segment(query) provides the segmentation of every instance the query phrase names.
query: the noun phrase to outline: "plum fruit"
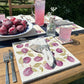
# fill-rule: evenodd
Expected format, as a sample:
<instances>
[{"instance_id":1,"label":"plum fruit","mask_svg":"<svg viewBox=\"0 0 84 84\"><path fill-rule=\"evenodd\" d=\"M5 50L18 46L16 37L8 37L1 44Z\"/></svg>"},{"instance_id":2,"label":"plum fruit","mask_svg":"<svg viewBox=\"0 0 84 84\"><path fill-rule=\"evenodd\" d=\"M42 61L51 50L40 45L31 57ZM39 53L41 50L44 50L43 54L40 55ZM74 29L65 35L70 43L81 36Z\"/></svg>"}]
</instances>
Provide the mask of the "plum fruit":
<instances>
[{"instance_id":1,"label":"plum fruit","mask_svg":"<svg viewBox=\"0 0 84 84\"><path fill-rule=\"evenodd\" d=\"M0 26L1 28L2 24L0 24Z\"/></svg>"},{"instance_id":2,"label":"plum fruit","mask_svg":"<svg viewBox=\"0 0 84 84\"><path fill-rule=\"evenodd\" d=\"M26 42L25 47L28 47L30 45L27 43Z\"/></svg>"},{"instance_id":3,"label":"plum fruit","mask_svg":"<svg viewBox=\"0 0 84 84\"><path fill-rule=\"evenodd\" d=\"M10 20L6 18L2 21L5 22Z\"/></svg>"},{"instance_id":4,"label":"plum fruit","mask_svg":"<svg viewBox=\"0 0 84 84\"><path fill-rule=\"evenodd\" d=\"M23 48L22 50L21 48L21 52L26 53L28 52L28 49L27 48Z\"/></svg>"},{"instance_id":5,"label":"plum fruit","mask_svg":"<svg viewBox=\"0 0 84 84\"><path fill-rule=\"evenodd\" d=\"M67 60L71 62L74 62L75 61L74 58L70 57L72 56L67 56Z\"/></svg>"},{"instance_id":6,"label":"plum fruit","mask_svg":"<svg viewBox=\"0 0 84 84\"><path fill-rule=\"evenodd\" d=\"M23 46L23 44L19 44L15 47L20 48L24 47Z\"/></svg>"},{"instance_id":7,"label":"plum fruit","mask_svg":"<svg viewBox=\"0 0 84 84\"><path fill-rule=\"evenodd\" d=\"M0 28L2 25L2 21L0 21Z\"/></svg>"},{"instance_id":8,"label":"plum fruit","mask_svg":"<svg viewBox=\"0 0 84 84\"><path fill-rule=\"evenodd\" d=\"M58 60L56 60L56 65L59 66L63 66L63 62Z\"/></svg>"},{"instance_id":9,"label":"plum fruit","mask_svg":"<svg viewBox=\"0 0 84 84\"><path fill-rule=\"evenodd\" d=\"M25 30L27 28L27 24L26 24L23 25Z\"/></svg>"},{"instance_id":10,"label":"plum fruit","mask_svg":"<svg viewBox=\"0 0 84 84\"><path fill-rule=\"evenodd\" d=\"M52 66L51 68L48 63L45 63L44 66L47 70L52 70Z\"/></svg>"},{"instance_id":11,"label":"plum fruit","mask_svg":"<svg viewBox=\"0 0 84 84\"><path fill-rule=\"evenodd\" d=\"M17 19L16 18L13 22L14 25L16 26L20 24L21 20Z\"/></svg>"},{"instance_id":12,"label":"plum fruit","mask_svg":"<svg viewBox=\"0 0 84 84\"><path fill-rule=\"evenodd\" d=\"M58 43L52 43L53 46L58 46Z\"/></svg>"},{"instance_id":13,"label":"plum fruit","mask_svg":"<svg viewBox=\"0 0 84 84\"><path fill-rule=\"evenodd\" d=\"M38 62L42 60L44 58L42 57L36 56L34 59L34 61Z\"/></svg>"},{"instance_id":14,"label":"plum fruit","mask_svg":"<svg viewBox=\"0 0 84 84\"><path fill-rule=\"evenodd\" d=\"M31 58L29 57L25 57L23 60L24 63L29 63L31 60Z\"/></svg>"},{"instance_id":15,"label":"plum fruit","mask_svg":"<svg viewBox=\"0 0 84 84\"><path fill-rule=\"evenodd\" d=\"M63 51L61 48L57 48L56 50L58 53L62 53Z\"/></svg>"},{"instance_id":16,"label":"plum fruit","mask_svg":"<svg viewBox=\"0 0 84 84\"><path fill-rule=\"evenodd\" d=\"M16 18L15 17L11 17L10 21L11 19L12 23Z\"/></svg>"},{"instance_id":17,"label":"plum fruit","mask_svg":"<svg viewBox=\"0 0 84 84\"><path fill-rule=\"evenodd\" d=\"M0 21L0 24L2 24L2 21Z\"/></svg>"},{"instance_id":18,"label":"plum fruit","mask_svg":"<svg viewBox=\"0 0 84 84\"><path fill-rule=\"evenodd\" d=\"M0 28L0 34L2 35L7 34L7 29L3 24Z\"/></svg>"},{"instance_id":19,"label":"plum fruit","mask_svg":"<svg viewBox=\"0 0 84 84\"><path fill-rule=\"evenodd\" d=\"M8 34L16 34L17 32L16 28L15 27L11 27L10 29L9 27Z\"/></svg>"},{"instance_id":20,"label":"plum fruit","mask_svg":"<svg viewBox=\"0 0 84 84\"><path fill-rule=\"evenodd\" d=\"M29 75L33 74L32 68L30 67L26 68L23 72L23 75L26 76L31 76Z\"/></svg>"},{"instance_id":21,"label":"plum fruit","mask_svg":"<svg viewBox=\"0 0 84 84\"><path fill-rule=\"evenodd\" d=\"M2 23L8 30L12 25L13 24L12 21L8 20Z\"/></svg>"},{"instance_id":22,"label":"plum fruit","mask_svg":"<svg viewBox=\"0 0 84 84\"><path fill-rule=\"evenodd\" d=\"M27 22L24 20L22 20L21 23L24 27L25 28L27 28Z\"/></svg>"},{"instance_id":23,"label":"plum fruit","mask_svg":"<svg viewBox=\"0 0 84 84\"><path fill-rule=\"evenodd\" d=\"M21 33L25 31L27 27L27 22L24 20L14 18L16 17L12 17L9 19L6 18L2 21L0 21L0 35L9 34L11 35L12 33L12 35Z\"/></svg>"},{"instance_id":24,"label":"plum fruit","mask_svg":"<svg viewBox=\"0 0 84 84\"><path fill-rule=\"evenodd\" d=\"M23 25L19 25L15 28L19 31L17 32L23 32L24 30L24 26Z\"/></svg>"},{"instance_id":25,"label":"plum fruit","mask_svg":"<svg viewBox=\"0 0 84 84\"><path fill-rule=\"evenodd\" d=\"M46 43L47 42L51 41L49 39L45 39Z\"/></svg>"},{"instance_id":26,"label":"plum fruit","mask_svg":"<svg viewBox=\"0 0 84 84\"><path fill-rule=\"evenodd\" d=\"M26 20L22 20L21 23L23 24L27 24L27 21Z\"/></svg>"}]
</instances>

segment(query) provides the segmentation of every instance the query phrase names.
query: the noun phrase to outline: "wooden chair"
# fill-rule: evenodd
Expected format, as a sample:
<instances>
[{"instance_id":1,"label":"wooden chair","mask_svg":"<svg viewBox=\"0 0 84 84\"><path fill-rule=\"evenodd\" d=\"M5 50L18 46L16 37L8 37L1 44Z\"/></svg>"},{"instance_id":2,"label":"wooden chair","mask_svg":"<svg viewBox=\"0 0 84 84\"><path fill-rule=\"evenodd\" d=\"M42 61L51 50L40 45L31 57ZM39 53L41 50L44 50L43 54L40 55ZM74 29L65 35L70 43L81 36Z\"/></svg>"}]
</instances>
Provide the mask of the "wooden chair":
<instances>
[{"instance_id":1,"label":"wooden chair","mask_svg":"<svg viewBox=\"0 0 84 84\"><path fill-rule=\"evenodd\" d=\"M11 0L8 0L9 8L9 15L12 16L12 9L15 8L30 8L34 5L33 4L29 4L17 5L12 5ZM36 0L34 0L34 1L35 1Z\"/></svg>"}]
</instances>

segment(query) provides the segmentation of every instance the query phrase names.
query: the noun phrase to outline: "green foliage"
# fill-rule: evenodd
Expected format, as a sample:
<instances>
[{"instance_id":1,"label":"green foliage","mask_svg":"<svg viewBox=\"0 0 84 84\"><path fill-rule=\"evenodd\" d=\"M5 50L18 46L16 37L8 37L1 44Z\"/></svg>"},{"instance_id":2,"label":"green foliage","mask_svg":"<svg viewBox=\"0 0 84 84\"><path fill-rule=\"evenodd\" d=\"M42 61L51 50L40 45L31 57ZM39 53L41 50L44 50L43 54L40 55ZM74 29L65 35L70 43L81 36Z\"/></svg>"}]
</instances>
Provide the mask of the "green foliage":
<instances>
[{"instance_id":1,"label":"green foliage","mask_svg":"<svg viewBox=\"0 0 84 84\"><path fill-rule=\"evenodd\" d=\"M84 27L84 21L83 23L84 19L84 0L46 0L46 8L45 15L47 12L51 12L51 9L49 8L53 7L57 7L57 9L53 14L61 17L65 19L69 19L69 20L74 22L79 25ZM13 9L13 15L24 14L31 14L31 9ZM0 7L0 13L5 13L7 17L8 15L9 17L9 8L6 6L2 6L4 7ZM18 3L16 4L23 4L18 2L20 0L13 0L14 2L17 1ZM25 5L26 4L29 2L25 1ZM31 3L33 3L32 1Z\"/></svg>"},{"instance_id":2,"label":"green foliage","mask_svg":"<svg viewBox=\"0 0 84 84\"><path fill-rule=\"evenodd\" d=\"M83 22L84 18L84 0L46 0L46 13L51 11L50 8L51 7L57 7L57 9L54 13L54 15L57 15L64 18L64 19L68 19L75 22L80 25L81 19ZM84 25L84 23L82 22L83 27Z\"/></svg>"}]
</instances>

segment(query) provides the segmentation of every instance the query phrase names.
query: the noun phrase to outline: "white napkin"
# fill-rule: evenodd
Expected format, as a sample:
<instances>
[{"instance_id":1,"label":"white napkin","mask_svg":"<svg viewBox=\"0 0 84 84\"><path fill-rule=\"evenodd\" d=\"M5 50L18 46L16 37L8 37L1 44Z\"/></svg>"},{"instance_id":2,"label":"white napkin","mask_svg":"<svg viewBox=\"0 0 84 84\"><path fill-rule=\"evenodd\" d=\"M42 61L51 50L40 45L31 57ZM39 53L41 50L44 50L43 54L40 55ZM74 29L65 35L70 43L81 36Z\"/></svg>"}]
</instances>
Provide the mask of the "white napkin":
<instances>
[{"instance_id":1,"label":"white napkin","mask_svg":"<svg viewBox=\"0 0 84 84\"><path fill-rule=\"evenodd\" d=\"M57 26L68 25L73 25L75 23L68 20L54 20L54 24Z\"/></svg>"},{"instance_id":2,"label":"white napkin","mask_svg":"<svg viewBox=\"0 0 84 84\"><path fill-rule=\"evenodd\" d=\"M43 48L41 49L45 59L50 66L53 67L54 63L54 58L52 52L49 50L48 45L45 40L44 38L38 38L36 39L35 39L31 41L30 41L29 45L30 44L29 46L34 45L38 45L36 46L40 45L40 48Z\"/></svg>"}]
</instances>

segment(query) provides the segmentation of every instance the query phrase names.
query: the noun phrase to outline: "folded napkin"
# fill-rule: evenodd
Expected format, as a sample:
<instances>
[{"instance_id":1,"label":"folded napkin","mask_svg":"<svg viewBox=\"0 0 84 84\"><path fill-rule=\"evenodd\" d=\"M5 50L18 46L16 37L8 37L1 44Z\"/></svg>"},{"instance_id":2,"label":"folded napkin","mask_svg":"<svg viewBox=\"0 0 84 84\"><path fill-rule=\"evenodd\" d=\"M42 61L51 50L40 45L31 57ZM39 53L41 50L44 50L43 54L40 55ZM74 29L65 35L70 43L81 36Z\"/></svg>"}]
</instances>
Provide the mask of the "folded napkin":
<instances>
[{"instance_id":1,"label":"folded napkin","mask_svg":"<svg viewBox=\"0 0 84 84\"><path fill-rule=\"evenodd\" d=\"M43 54L45 59L50 66L53 67L54 65L54 58L52 53L49 48L49 47L44 38L38 38L36 39L35 39L31 41L30 40L30 45L29 45L31 49L39 53L42 53Z\"/></svg>"},{"instance_id":2,"label":"folded napkin","mask_svg":"<svg viewBox=\"0 0 84 84\"><path fill-rule=\"evenodd\" d=\"M57 26L68 25L73 25L75 23L67 20L54 20L54 24L55 24L57 28Z\"/></svg>"}]
</instances>

